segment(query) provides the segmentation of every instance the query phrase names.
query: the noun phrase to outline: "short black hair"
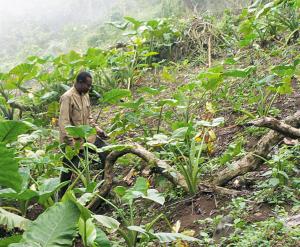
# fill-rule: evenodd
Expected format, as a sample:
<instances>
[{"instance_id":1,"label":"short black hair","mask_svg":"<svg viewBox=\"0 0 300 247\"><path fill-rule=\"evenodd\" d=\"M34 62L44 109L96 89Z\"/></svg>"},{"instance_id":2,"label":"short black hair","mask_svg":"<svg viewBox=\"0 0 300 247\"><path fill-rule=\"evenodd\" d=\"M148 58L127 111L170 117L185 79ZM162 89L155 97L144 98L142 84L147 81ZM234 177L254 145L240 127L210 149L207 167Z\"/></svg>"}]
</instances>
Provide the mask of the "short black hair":
<instances>
[{"instance_id":1,"label":"short black hair","mask_svg":"<svg viewBox=\"0 0 300 247\"><path fill-rule=\"evenodd\" d=\"M81 72L77 75L76 80L77 83L82 83L86 82L87 77L88 78L92 79L92 77L90 73L84 71L82 72Z\"/></svg>"}]
</instances>

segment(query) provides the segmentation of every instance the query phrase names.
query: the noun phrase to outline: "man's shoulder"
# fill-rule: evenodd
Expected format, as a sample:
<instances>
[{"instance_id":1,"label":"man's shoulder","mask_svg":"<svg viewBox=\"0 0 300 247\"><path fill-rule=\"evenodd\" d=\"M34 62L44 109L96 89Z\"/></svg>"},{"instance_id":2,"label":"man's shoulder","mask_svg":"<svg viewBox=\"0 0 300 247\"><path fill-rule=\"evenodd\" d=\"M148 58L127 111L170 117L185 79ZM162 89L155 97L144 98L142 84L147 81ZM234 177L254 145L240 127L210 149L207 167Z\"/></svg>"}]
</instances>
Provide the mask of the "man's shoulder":
<instances>
[{"instance_id":1,"label":"man's shoulder","mask_svg":"<svg viewBox=\"0 0 300 247\"><path fill-rule=\"evenodd\" d=\"M64 99L70 98L73 94L73 88L69 88L71 89L68 89L65 93L61 95L61 100Z\"/></svg>"}]
</instances>

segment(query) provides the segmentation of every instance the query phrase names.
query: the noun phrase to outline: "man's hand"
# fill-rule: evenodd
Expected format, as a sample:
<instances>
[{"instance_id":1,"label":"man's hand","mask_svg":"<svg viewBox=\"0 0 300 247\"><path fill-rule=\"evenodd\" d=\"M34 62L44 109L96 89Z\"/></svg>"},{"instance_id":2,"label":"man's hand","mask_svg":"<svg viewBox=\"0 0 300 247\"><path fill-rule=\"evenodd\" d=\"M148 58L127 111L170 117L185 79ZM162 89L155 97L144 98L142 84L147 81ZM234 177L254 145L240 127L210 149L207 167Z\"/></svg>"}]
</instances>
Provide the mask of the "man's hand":
<instances>
[{"instance_id":1,"label":"man's hand","mask_svg":"<svg viewBox=\"0 0 300 247\"><path fill-rule=\"evenodd\" d=\"M97 134L100 138L104 140L109 139L109 136L104 132L106 131L104 131L98 127L96 127Z\"/></svg>"},{"instance_id":2,"label":"man's hand","mask_svg":"<svg viewBox=\"0 0 300 247\"><path fill-rule=\"evenodd\" d=\"M74 147L75 145L75 141L72 137L66 136L64 139L64 143L69 146Z\"/></svg>"}]
</instances>

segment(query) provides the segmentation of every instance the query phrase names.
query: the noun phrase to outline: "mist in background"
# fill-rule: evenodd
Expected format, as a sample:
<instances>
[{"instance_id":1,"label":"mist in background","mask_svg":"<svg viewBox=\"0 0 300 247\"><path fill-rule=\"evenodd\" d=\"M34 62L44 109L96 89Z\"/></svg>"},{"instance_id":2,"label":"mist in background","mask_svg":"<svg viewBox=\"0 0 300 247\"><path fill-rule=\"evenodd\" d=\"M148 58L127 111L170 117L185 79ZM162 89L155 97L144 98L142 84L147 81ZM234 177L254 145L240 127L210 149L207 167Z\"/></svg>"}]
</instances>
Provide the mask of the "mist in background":
<instances>
[{"instance_id":1,"label":"mist in background","mask_svg":"<svg viewBox=\"0 0 300 247\"><path fill-rule=\"evenodd\" d=\"M122 21L124 16L131 16L135 18L146 20L152 18L160 17L179 16L184 16L188 12L222 11L226 8L242 8L250 1L244 0L135 0L26 0L0 0L0 69L7 69L23 60L30 55L54 55L71 50L84 51L88 46L106 47L123 38L119 31L104 23L111 21Z\"/></svg>"}]
</instances>

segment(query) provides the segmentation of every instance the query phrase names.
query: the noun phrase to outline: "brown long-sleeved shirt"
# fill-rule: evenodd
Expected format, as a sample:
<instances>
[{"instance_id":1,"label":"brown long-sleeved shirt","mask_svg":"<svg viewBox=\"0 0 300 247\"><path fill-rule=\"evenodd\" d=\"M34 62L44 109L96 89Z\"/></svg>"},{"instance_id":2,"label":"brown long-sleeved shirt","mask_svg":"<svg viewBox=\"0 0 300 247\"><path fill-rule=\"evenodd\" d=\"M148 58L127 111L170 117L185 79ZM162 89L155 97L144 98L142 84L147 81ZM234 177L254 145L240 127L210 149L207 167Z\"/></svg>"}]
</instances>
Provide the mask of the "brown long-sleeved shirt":
<instances>
[{"instance_id":1,"label":"brown long-sleeved shirt","mask_svg":"<svg viewBox=\"0 0 300 247\"><path fill-rule=\"evenodd\" d=\"M83 95L79 94L74 86L63 94L60 99L60 108L59 123L60 139L61 143L65 143L71 145L74 143L73 138L68 135L66 131L65 127L69 125L73 126L84 125L89 125L93 127L98 126L94 120L91 113L90 101L88 93ZM91 136L88 140L89 142L94 143L97 136Z\"/></svg>"}]
</instances>

